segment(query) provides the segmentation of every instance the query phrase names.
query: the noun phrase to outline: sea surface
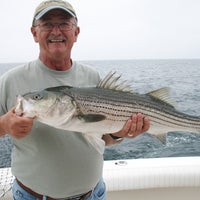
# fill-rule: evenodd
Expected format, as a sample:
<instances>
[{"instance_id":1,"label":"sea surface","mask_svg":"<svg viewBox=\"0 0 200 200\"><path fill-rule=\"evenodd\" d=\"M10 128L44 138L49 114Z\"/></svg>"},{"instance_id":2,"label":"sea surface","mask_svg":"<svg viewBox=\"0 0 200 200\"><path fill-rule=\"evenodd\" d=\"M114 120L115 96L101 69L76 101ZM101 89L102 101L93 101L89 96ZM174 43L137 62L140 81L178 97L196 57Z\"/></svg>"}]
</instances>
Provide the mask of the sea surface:
<instances>
[{"instance_id":1,"label":"sea surface","mask_svg":"<svg viewBox=\"0 0 200 200\"><path fill-rule=\"evenodd\" d=\"M193 115L200 116L200 59L176 59L154 60L150 60L123 60L89 61L79 61L85 64L92 66L97 69L102 77L111 71L116 71L122 75L122 79L128 81L131 85L134 91L141 93L146 93L162 87L171 87L171 97L176 103L178 109L183 112ZM104 155L104 160L129 159L165 157L200 156L200 134L184 132L171 132L167 134L167 141L165 145L161 144L158 140L147 133L145 133L133 139L125 139L121 144L112 146L106 148ZM0 167L6 167L10 166L10 157L12 145L8 136L0 138ZM0 75L1 75L11 68L14 67L19 64L13 63L2 64L0 66Z\"/></svg>"}]
</instances>

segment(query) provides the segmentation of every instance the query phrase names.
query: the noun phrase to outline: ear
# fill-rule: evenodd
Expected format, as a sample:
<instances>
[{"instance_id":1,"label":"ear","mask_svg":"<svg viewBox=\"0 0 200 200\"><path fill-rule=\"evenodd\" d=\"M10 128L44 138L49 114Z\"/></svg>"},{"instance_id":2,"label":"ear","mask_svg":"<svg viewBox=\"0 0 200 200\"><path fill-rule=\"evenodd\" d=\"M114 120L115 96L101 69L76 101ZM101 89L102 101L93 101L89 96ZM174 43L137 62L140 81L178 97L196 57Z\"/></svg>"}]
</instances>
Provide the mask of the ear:
<instances>
[{"instance_id":1,"label":"ear","mask_svg":"<svg viewBox=\"0 0 200 200\"><path fill-rule=\"evenodd\" d=\"M31 28L31 32L33 36L35 42L38 43L37 33L36 29L37 28L32 26Z\"/></svg>"},{"instance_id":2,"label":"ear","mask_svg":"<svg viewBox=\"0 0 200 200\"><path fill-rule=\"evenodd\" d=\"M80 32L80 27L76 27L75 34L75 38L74 42L76 42L79 34Z\"/></svg>"}]
</instances>

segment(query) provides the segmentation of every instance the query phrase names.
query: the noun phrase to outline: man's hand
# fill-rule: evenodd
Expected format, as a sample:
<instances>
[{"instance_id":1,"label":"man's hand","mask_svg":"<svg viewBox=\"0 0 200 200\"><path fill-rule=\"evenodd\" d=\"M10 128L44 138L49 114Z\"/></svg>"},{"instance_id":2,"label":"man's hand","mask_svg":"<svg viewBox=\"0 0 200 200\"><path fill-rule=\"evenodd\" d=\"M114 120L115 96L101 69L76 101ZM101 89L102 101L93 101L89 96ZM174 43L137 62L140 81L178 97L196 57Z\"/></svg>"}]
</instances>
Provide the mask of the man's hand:
<instances>
[{"instance_id":1,"label":"man's hand","mask_svg":"<svg viewBox=\"0 0 200 200\"><path fill-rule=\"evenodd\" d=\"M35 119L23 117L24 116L18 116L15 112L13 107L12 109L5 114L0 117L0 135L3 135L8 134L15 138L22 138L28 135L29 134L31 130L33 125L33 120Z\"/></svg>"},{"instance_id":2,"label":"man's hand","mask_svg":"<svg viewBox=\"0 0 200 200\"><path fill-rule=\"evenodd\" d=\"M124 126L123 129L116 133L112 134L113 135L118 137L122 137L131 138L135 137L140 134L145 132L149 129L150 125L150 122L148 118L149 117L145 117L140 113L136 114L133 114L131 118L127 120L127 121Z\"/></svg>"},{"instance_id":3,"label":"man's hand","mask_svg":"<svg viewBox=\"0 0 200 200\"><path fill-rule=\"evenodd\" d=\"M147 131L150 127L150 123L149 118L144 116L140 113L136 114L133 114L130 119L127 120L123 128L119 131L115 133L112 133L113 136L124 138L133 138L140 134L141 134ZM102 139L105 141L106 145L111 145L117 143L119 143L123 140L120 140L116 141L111 138L109 134L105 134L107 135L103 135Z\"/></svg>"}]
</instances>

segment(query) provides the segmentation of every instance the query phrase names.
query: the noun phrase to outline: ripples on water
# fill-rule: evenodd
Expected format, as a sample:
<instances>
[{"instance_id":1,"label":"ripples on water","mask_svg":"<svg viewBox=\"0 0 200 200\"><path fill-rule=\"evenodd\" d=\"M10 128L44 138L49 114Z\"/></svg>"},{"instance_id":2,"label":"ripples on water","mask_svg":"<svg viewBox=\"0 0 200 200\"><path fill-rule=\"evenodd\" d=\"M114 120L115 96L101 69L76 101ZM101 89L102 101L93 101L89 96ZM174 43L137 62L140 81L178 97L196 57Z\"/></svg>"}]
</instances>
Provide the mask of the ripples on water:
<instances>
[{"instance_id":1,"label":"ripples on water","mask_svg":"<svg viewBox=\"0 0 200 200\"><path fill-rule=\"evenodd\" d=\"M200 105L199 101L200 97L200 60L125 60L121 61L117 60L111 61L86 61L82 62L97 68L103 78L110 71L116 71L122 74L122 79L128 80L131 84L134 91L141 93L146 93L159 88L167 86L171 88L172 97L177 104L179 110L186 113L194 115L200 115ZM196 156L200 156L200 134L173 132L167 134L167 141L166 145L161 144L157 139L146 133L131 140L126 138L121 144L109 147L106 148L104 156L105 160L140 158L167 157ZM2 161L0 159L0 167L10 165L10 157L9 159L11 145L8 138L6 137L6 143L0 139L0 153L1 157L7 157ZM8 70L12 65L5 64L0 66L1 73Z\"/></svg>"},{"instance_id":2,"label":"ripples on water","mask_svg":"<svg viewBox=\"0 0 200 200\"><path fill-rule=\"evenodd\" d=\"M104 156L105 160L126 159L150 158L167 157L175 157L192 156L196 156L200 155L200 136L196 134L190 133L184 133L172 132L167 134L167 141L166 145L161 143L157 139L146 133L137 137L131 141L132 140L126 139L123 143L107 148L106 149L105 154Z\"/></svg>"},{"instance_id":3,"label":"ripples on water","mask_svg":"<svg viewBox=\"0 0 200 200\"><path fill-rule=\"evenodd\" d=\"M200 64L200 60L128 60L122 61L94 62L91 61L87 63L94 65L100 71L102 76L105 76L110 70L117 71L122 74L122 78L128 80L131 84L134 91L141 93L146 93L162 87L171 87L171 96L176 103L179 110L188 114L200 116ZM191 133L184 133L174 132L167 134L167 141L166 145L161 144L157 139L148 134L141 135L132 140L128 139L122 142L121 144L106 148L104 156L105 160L116 159L144 158L163 157L200 156L200 135Z\"/></svg>"}]
</instances>

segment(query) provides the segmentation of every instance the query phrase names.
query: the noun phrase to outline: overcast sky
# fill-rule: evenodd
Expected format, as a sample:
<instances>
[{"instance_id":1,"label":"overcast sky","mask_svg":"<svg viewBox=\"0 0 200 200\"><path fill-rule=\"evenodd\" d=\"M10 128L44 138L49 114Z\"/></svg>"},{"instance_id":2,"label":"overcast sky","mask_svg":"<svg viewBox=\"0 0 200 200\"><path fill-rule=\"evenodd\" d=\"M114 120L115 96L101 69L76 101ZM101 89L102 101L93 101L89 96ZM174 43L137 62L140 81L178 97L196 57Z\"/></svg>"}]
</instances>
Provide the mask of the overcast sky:
<instances>
[{"instance_id":1,"label":"overcast sky","mask_svg":"<svg viewBox=\"0 0 200 200\"><path fill-rule=\"evenodd\" d=\"M69 0L75 9L77 13L81 30L78 40L74 47L72 54L72 58L76 60L94 60L117 59L141 59L196 58L200 58L200 0ZM24 62L38 58L38 44L34 43L30 30L34 9L42 0L6 0L1 2L0 10L1 28L0 63L9 62Z\"/></svg>"}]
</instances>

